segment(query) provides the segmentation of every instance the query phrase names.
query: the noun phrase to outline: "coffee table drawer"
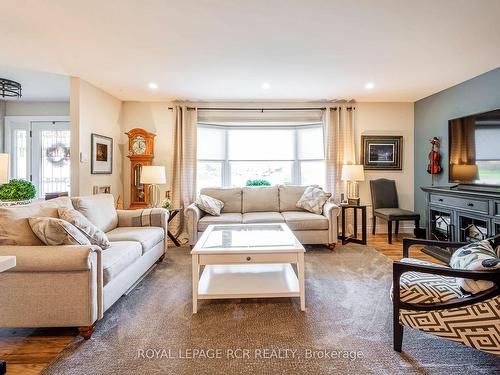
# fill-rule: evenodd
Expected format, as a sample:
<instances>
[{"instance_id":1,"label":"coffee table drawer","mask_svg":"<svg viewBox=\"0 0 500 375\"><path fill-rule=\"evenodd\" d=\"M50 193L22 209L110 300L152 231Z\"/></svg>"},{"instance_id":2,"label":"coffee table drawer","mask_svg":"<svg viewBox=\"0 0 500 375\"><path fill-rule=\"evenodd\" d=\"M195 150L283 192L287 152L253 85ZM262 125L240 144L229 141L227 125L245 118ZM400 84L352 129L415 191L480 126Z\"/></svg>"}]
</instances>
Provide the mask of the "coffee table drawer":
<instances>
[{"instance_id":1,"label":"coffee table drawer","mask_svg":"<svg viewBox=\"0 0 500 375\"><path fill-rule=\"evenodd\" d=\"M298 258L297 253L284 253L260 254L251 253L247 254L221 254L207 255L205 254L199 255L199 265L214 264L233 264L256 263L296 263Z\"/></svg>"}]
</instances>

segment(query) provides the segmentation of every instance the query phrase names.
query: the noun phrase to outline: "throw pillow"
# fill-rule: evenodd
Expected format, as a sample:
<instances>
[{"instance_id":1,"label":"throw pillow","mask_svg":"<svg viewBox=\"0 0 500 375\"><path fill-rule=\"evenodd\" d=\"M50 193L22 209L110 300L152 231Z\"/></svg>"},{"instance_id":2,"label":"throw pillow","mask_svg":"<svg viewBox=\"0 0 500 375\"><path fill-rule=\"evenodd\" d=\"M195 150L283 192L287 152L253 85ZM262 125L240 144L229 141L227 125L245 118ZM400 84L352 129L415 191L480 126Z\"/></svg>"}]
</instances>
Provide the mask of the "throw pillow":
<instances>
[{"instance_id":1,"label":"throw pillow","mask_svg":"<svg viewBox=\"0 0 500 375\"><path fill-rule=\"evenodd\" d=\"M82 214L78 211L74 209L66 208L59 208L58 211L59 218L60 218L68 222L80 230L89 240L92 245L97 245L103 249L106 249L110 247L110 243L105 233L98 228L93 224Z\"/></svg>"},{"instance_id":2,"label":"throw pillow","mask_svg":"<svg viewBox=\"0 0 500 375\"><path fill-rule=\"evenodd\" d=\"M483 270L500 269L500 260L495 253L495 251L488 240L483 240L466 245L456 250L453 254L450 260L450 266L455 269L468 270ZM457 278L458 285L464 290L474 294L484 291L494 286L494 282L483 280L477 280Z\"/></svg>"},{"instance_id":3,"label":"throw pillow","mask_svg":"<svg viewBox=\"0 0 500 375\"><path fill-rule=\"evenodd\" d=\"M221 211L224 206L223 202L219 200L206 195L199 195L195 201L195 205L201 210L213 216L220 216Z\"/></svg>"},{"instance_id":4,"label":"throw pillow","mask_svg":"<svg viewBox=\"0 0 500 375\"><path fill-rule=\"evenodd\" d=\"M91 245L88 239L73 225L61 219L49 217L34 217L28 219L29 224L34 234L46 245L56 246L59 245Z\"/></svg>"},{"instance_id":5,"label":"throw pillow","mask_svg":"<svg viewBox=\"0 0 500 375\"><path fill-rule=\"evenodd\" d=\"M320 188L316 186L310 186L305 189L303 194L299 200L296 204L297 208L301 208L313 213L318 214L322 214L324 204L327 202L331 195L330 193L326 193Z\"/></svg>"}]
</instances>

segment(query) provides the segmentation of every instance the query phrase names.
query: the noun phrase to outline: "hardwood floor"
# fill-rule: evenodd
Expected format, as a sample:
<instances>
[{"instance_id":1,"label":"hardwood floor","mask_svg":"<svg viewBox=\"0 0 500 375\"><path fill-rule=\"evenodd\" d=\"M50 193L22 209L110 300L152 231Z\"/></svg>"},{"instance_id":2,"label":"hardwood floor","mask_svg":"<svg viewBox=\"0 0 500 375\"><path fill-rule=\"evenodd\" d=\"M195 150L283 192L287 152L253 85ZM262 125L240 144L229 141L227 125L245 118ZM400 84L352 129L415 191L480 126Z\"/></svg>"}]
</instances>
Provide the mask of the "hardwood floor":
<instances>
[{"instance_id":1,"label":"hardwood floor","mask_svg":"<svg viewBox=\"0 0 500 375\"><path fill-rule=\"evenodd\" d=\"M65 328L54 328L50 329L0 329L0 359L7 361L8 375L26 375L39 374L78 334L77 329ZM387 235L380 234L374 235L368 234L368 245L373 247L387 256L391 259L398 260L402 258L402 239L406 234L399 234L399 236L393 238L393 244L387 244ZM435 259L421 252L416 247L409 255L415 258L437 262Z\"/></svg>"}]
</instances>

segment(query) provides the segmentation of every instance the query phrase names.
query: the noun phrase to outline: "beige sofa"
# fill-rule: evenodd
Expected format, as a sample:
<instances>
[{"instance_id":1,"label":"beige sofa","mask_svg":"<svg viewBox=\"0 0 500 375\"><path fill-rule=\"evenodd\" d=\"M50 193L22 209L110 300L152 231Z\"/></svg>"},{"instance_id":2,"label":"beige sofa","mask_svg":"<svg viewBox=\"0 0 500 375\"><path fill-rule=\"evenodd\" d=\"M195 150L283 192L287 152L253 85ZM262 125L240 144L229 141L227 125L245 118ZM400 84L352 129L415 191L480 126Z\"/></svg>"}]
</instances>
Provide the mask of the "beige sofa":
<instances>
[{"instance_id":1,"label":"beige sofa","mask_svg":"<svg viewBox=\"0 0 500 375\"><path fill-rule=\"evenodd\" d=\"M17 266L0 274L0 327L79 327L80 334L87 339L92 334L96 321L126 292L135 285L154 263L162 259L166 250L168 211L163 209L125 211L115 209L113 196L108 194L85 197L63 197L48 201L10 208L0 208L0 255L13 255L17 257ZM97 246L44 246L31 230L27 218L36 216L57 217L58 207L74 207L107 234L112 246L104 250Z\"/></svg>"},{"instance_id":2,"label":"beige sofa","mask_svg":"<svg viewBox=\"0 0 500 375\"><path fill-rule=\"evenodd\" d=\"M189 244L194 245L205 229L211 224L262 223L286 223L294 233L300 242L304 244L326 244L332 249L337 241L337 217L339 213L339 207L330 201L324 204L322 215L311 213L295 206L305 190L306 186L289 186L281 185L269 187L217 188L209 188L201 189L200 193L220 200L225 203L220 216L211 216L200 210L195 204L191 204L186 210L188 224Z\"/></svg>"}]
</instances>

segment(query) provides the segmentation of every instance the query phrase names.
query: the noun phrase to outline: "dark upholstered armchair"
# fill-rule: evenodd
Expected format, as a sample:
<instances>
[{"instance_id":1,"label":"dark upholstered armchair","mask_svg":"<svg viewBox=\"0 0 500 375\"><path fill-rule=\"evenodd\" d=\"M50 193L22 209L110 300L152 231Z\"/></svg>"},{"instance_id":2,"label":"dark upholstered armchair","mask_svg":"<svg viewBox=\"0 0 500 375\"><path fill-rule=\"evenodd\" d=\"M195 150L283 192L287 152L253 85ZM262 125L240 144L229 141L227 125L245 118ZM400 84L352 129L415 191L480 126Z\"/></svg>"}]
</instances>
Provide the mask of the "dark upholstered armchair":
<instances>
[{"instance_id":1,"label":"dark upholstered armchair","mask_svg":"<svg viewBox=\"0 0 500 375\"><path fill-rule=\"evenodd\" d=\"M378 217L388 222L388 241L390 245L392 242L392 222L395 221L395 234L397 235L399 231L399 221L408 220L415 221L415 228L419 228L420 215L415 212L399 208L397 189L394 180L384 179L370 180L370 186L372 202L373 216L373 220L372 233L375 234L376 228L376 218Z\"/></svg>"},{"instance_id":2,"label":"dark upholstered armchair","mask_svg":"<svg viewBox=\"0 0 500 375\"><path fill-rule=\"evenodd\" d=\"M479 271L459 270L441 265L409 258L409 248L414 245L425 245L451 248L456 250L467 243L452 243L448 242L405 238L403 242L403 253L404 259L393 263L393 318L394 350L400 352L402 348L403 332L404 326L455 341L482 351L500 355L500 269ZM493 282L495 286L476 294L471 294L464 291L457 285L456 278L463 278L477 280L487 280ZM500 245L500 235L492 239L494 246Z\"/></svg>"}]
</instances>

